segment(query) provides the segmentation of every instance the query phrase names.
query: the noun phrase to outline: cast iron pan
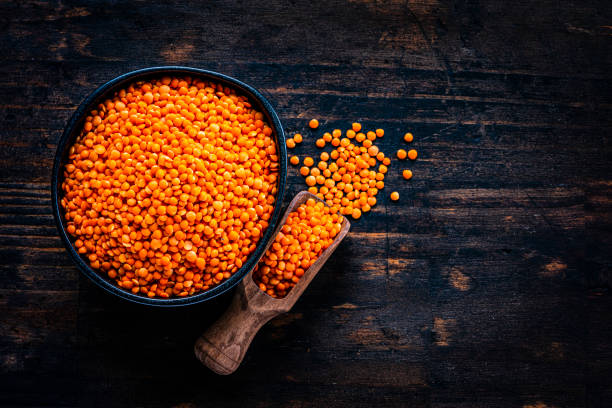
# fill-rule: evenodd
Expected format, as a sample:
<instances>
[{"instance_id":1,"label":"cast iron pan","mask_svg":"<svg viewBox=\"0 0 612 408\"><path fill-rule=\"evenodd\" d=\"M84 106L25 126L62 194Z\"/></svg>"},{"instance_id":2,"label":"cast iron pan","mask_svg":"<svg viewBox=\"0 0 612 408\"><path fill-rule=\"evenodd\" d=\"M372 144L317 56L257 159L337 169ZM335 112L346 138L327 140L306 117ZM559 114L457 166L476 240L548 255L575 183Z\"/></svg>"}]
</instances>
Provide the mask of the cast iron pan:
<instances>
[{"instance_id":1,"label":"cast iron pan","mask_svg":"<svg viewBox=\"0 0 612 408\"><path fill-rule=\"evenodd\" d=\"M287 156L284 131L277 115L270 103L254 88L236 79L219 73L195 68L176 66L164 66L147 68L126 73L105 83L88 96L75 112L69 121L59 142L55 157L51 183L53 214L62 240L68 252L80 271L98 285L112 294L136 303L155 306L180 306L198 303L215 297L227 291L239 283L254 267L264 252L277 226L280 216L287 175ZM217 286L201 293L191 296L179 298L150 298L127 291L119 287L111 280L94 271L89 265L89 261L77 253L73 245L73 241L65 230L64 211L60 203L61 198L64 166L68 158L69 149L80 133L88 113L104 100L110 97L117 91L136 81L161 77L167 75L196 77L222 84L236 90L238 94L245 95L254 106L265 115L267 123L271 126L276 144L280 162L279 175L273 213L269 221L269 225L253 252L241 268L228 279Z\"/></svg>"}]
</instances>

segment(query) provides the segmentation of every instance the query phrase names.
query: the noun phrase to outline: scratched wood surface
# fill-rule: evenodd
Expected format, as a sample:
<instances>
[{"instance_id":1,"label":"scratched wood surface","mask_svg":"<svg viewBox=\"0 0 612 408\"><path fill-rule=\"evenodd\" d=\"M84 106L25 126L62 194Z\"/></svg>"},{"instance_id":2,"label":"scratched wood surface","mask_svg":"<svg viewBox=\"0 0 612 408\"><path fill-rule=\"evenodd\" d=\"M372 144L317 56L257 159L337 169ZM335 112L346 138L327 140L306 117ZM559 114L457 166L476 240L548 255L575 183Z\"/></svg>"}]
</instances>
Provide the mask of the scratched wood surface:
<instances>
[{"instance_id":1,"label":"scratched wood surface","mask_svg":"<svg viewBox=\"0 0 612 408\"><path fill-rule=\"evenodd\" d=\"M297 1L235 2L15 1L0 0L0 406L290 407L516 407L604 407L612 398L612 350L611 237L612 11L609 2L593 0L496 1ZM317 154L306 120L317 116L324 131L360 120L367 128L382 127L387 131L380 148L389 155L403 145L401 134L412 130L420 158L409 166L416 176L409 183L400 178L405 163L392 162L380 204L360 220L290 313L267 324L255 339L240 370L228 378L209 373L192 355L193 340L228 306L227 296L195 307L165 310L136 306L109 296L79 275L60 243L51 215L49 178L56 145L66 121L88 92L117 75L141 67L171 64L194 66L227 73L260 89L276 108L288 133L300 131L307 137L297 154ZM293 166L289 173L288 198L305 187ZM387 197L392 188L400 192L402 200L392 204Z\"/></svg>"}]
</instances>

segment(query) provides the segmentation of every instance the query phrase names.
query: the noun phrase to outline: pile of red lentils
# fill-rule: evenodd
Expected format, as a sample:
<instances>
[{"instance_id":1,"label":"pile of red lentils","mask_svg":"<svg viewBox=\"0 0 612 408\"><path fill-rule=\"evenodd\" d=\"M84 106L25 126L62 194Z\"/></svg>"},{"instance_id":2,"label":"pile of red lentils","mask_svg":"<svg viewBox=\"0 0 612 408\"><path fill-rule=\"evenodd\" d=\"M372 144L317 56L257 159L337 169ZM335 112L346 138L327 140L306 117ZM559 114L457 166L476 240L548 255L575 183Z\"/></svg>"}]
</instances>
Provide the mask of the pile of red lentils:
<instances>
[{"instance_id":1,"label":"pile of red lentils","mask_svg":"<svg viewBox=\"0 0 612 408\"><path fill-rule=\"evenodd\" d=\"M391 161L374 143L378 138L382 138L386 134L382 128L369 131L362 131L362 125L356 122L343 134L340 129L335 129L331 132L325 132L315 143L317 147L323 149L329 143L333 148L330 152L322 151L316 166L313 157L305 157L299 170L304 177L309 191L326 202L334 213L338 212L358 220L365 213L369 212L377 203L377 194L385 187L384 180ZM396 154L398 159L403 160L407 158L411 160L416 160L418 151L411 149L407 152L403 149L399 149ZM287 140L287 147L294 148L303 141L303 136L298 133ZM300 163L299 156L291 156L289 162L297 167ZM402 173L405 179L411 179L413 175L411 170L405 169ZM413 140L413 133L406 133L403 140L410 144ZM316 119L312 119L309 124L310 128L315 129L320 125ZM395 201L399 200L399 194L396 190L390 194L391 200Z\"/></svg>"},{"instance_id":2,"label":"pile of red lentils","mask_svg":"<svg viewBox=\"0 0 612 408\"><path fill-rule=\"evenodd\" d=\"M253 273L253 278L262 291L275 298L285 297L319 256L331 245L341 229L343 217L336 212L332 213L331 208L323 203L311 198L288 215L285 223L282 227L272 244L257 265Z\"/></svg>"},{"instance_id":3,"label":"pile of red lentils","mask_svg":"<svg viewBox=\"0 0 612 408\"><path fill-rule=\"evenodd\" d=\"M179 78L164 77L157 80L136 83L118 92L87 115L83 130L70 151L64 174L62 204L68 231L78 252L88 258L91 266L116 281L117 285L136 294L153 297L189 296L216 286L236 272L248 258L268 225L277 189L279 161L270 126L246 98L221 85L187 77Z\"/></svg>"}]
</instances>

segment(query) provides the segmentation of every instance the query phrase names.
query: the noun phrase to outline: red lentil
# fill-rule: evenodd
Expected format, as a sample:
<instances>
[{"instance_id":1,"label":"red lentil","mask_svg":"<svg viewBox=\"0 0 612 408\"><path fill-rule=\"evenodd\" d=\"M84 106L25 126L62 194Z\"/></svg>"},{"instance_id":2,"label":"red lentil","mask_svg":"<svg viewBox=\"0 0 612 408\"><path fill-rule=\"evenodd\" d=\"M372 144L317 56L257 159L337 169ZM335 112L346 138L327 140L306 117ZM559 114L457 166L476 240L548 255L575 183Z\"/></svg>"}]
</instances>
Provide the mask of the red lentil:
<instances>
[{"instance_id":1,"label":"red lentil","mask_svg":"<svg viewBox=\"0 0 612 408\"><path fill-rule=\"evenodd\" d=\"M105 274L125 290L150 297L188 296L212 288L227 279L241 267L255 248L272 215L279 163L271 129L260 112L255 110L246 97L237 95L232 89L197 79L164 77L150 82L139 82L122 89L87 115L83 131L70 149L68 162L64 169L63 196L60 202L65 210L67 230L73 236L76 250L88 259L92 268Z\"/></svg>"},{"instance_id":2,"label":"red lentil","mask_svg":"<svg viewBox=\"0 0 612 408\"><path fill-rule=\"evenodd\" d=\"M260 289L270 296L277 298L285 297L319 256L330 246L341 229L343 218L337 214L332 212L329 207L313 199L310 199L288 215L287 219L272 244L257 265L253 273L253 279Z\"/></svg>"}]
</instances>

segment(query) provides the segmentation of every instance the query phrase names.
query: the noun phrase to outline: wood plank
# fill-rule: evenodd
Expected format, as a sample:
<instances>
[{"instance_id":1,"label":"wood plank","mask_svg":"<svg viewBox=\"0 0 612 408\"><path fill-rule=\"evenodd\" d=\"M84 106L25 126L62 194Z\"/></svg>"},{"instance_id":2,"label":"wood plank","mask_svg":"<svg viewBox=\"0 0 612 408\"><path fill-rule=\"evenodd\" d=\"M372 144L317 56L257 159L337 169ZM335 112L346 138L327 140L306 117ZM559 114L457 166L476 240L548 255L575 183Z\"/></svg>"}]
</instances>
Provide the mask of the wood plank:
<instances>
[{"instance_id":1,"label":"wood plank","mask_svg":"<svg viewBox=\"0 0 612 408\"><path fill-rule=\"evenodd\" d=\"M601 0L453 2L394 1L252 2L181 3L154 1L144 3L0 1L0 213L0 406L123 406L178 407L250 405L272 407L422 407L605 407L612 396L611 310L612 184L610 180L612 145L611 7ZM318 157L321 151L312 144L325 130L346 129L357 119L368 129L385 128L386 134L376 143L391 158L400 147L418 149L418 161L392 162L376 207L352 225L351 231L290 313L267 324L254 341L240 369L230 378L218 378L200 366L191 353L194 339L227 308L230 294L188 308L152 309L118 300L81 276L62 246L51 212L50 173L58 140L68 119L87 94L113 77L144 66L184 64L226 73L259 88L277 110L287 133L302 132L306 141L289 154ZM297 167L289 166L287 198L306 188ZM317 132L306 128L311 116L322 122ZM416 136L411 146L400 139L407 130ZM415 175L406 182L400 173L409 167ZM394 189L402 196L396 204L388 199Z\"/></svg>"}]
</instances>

